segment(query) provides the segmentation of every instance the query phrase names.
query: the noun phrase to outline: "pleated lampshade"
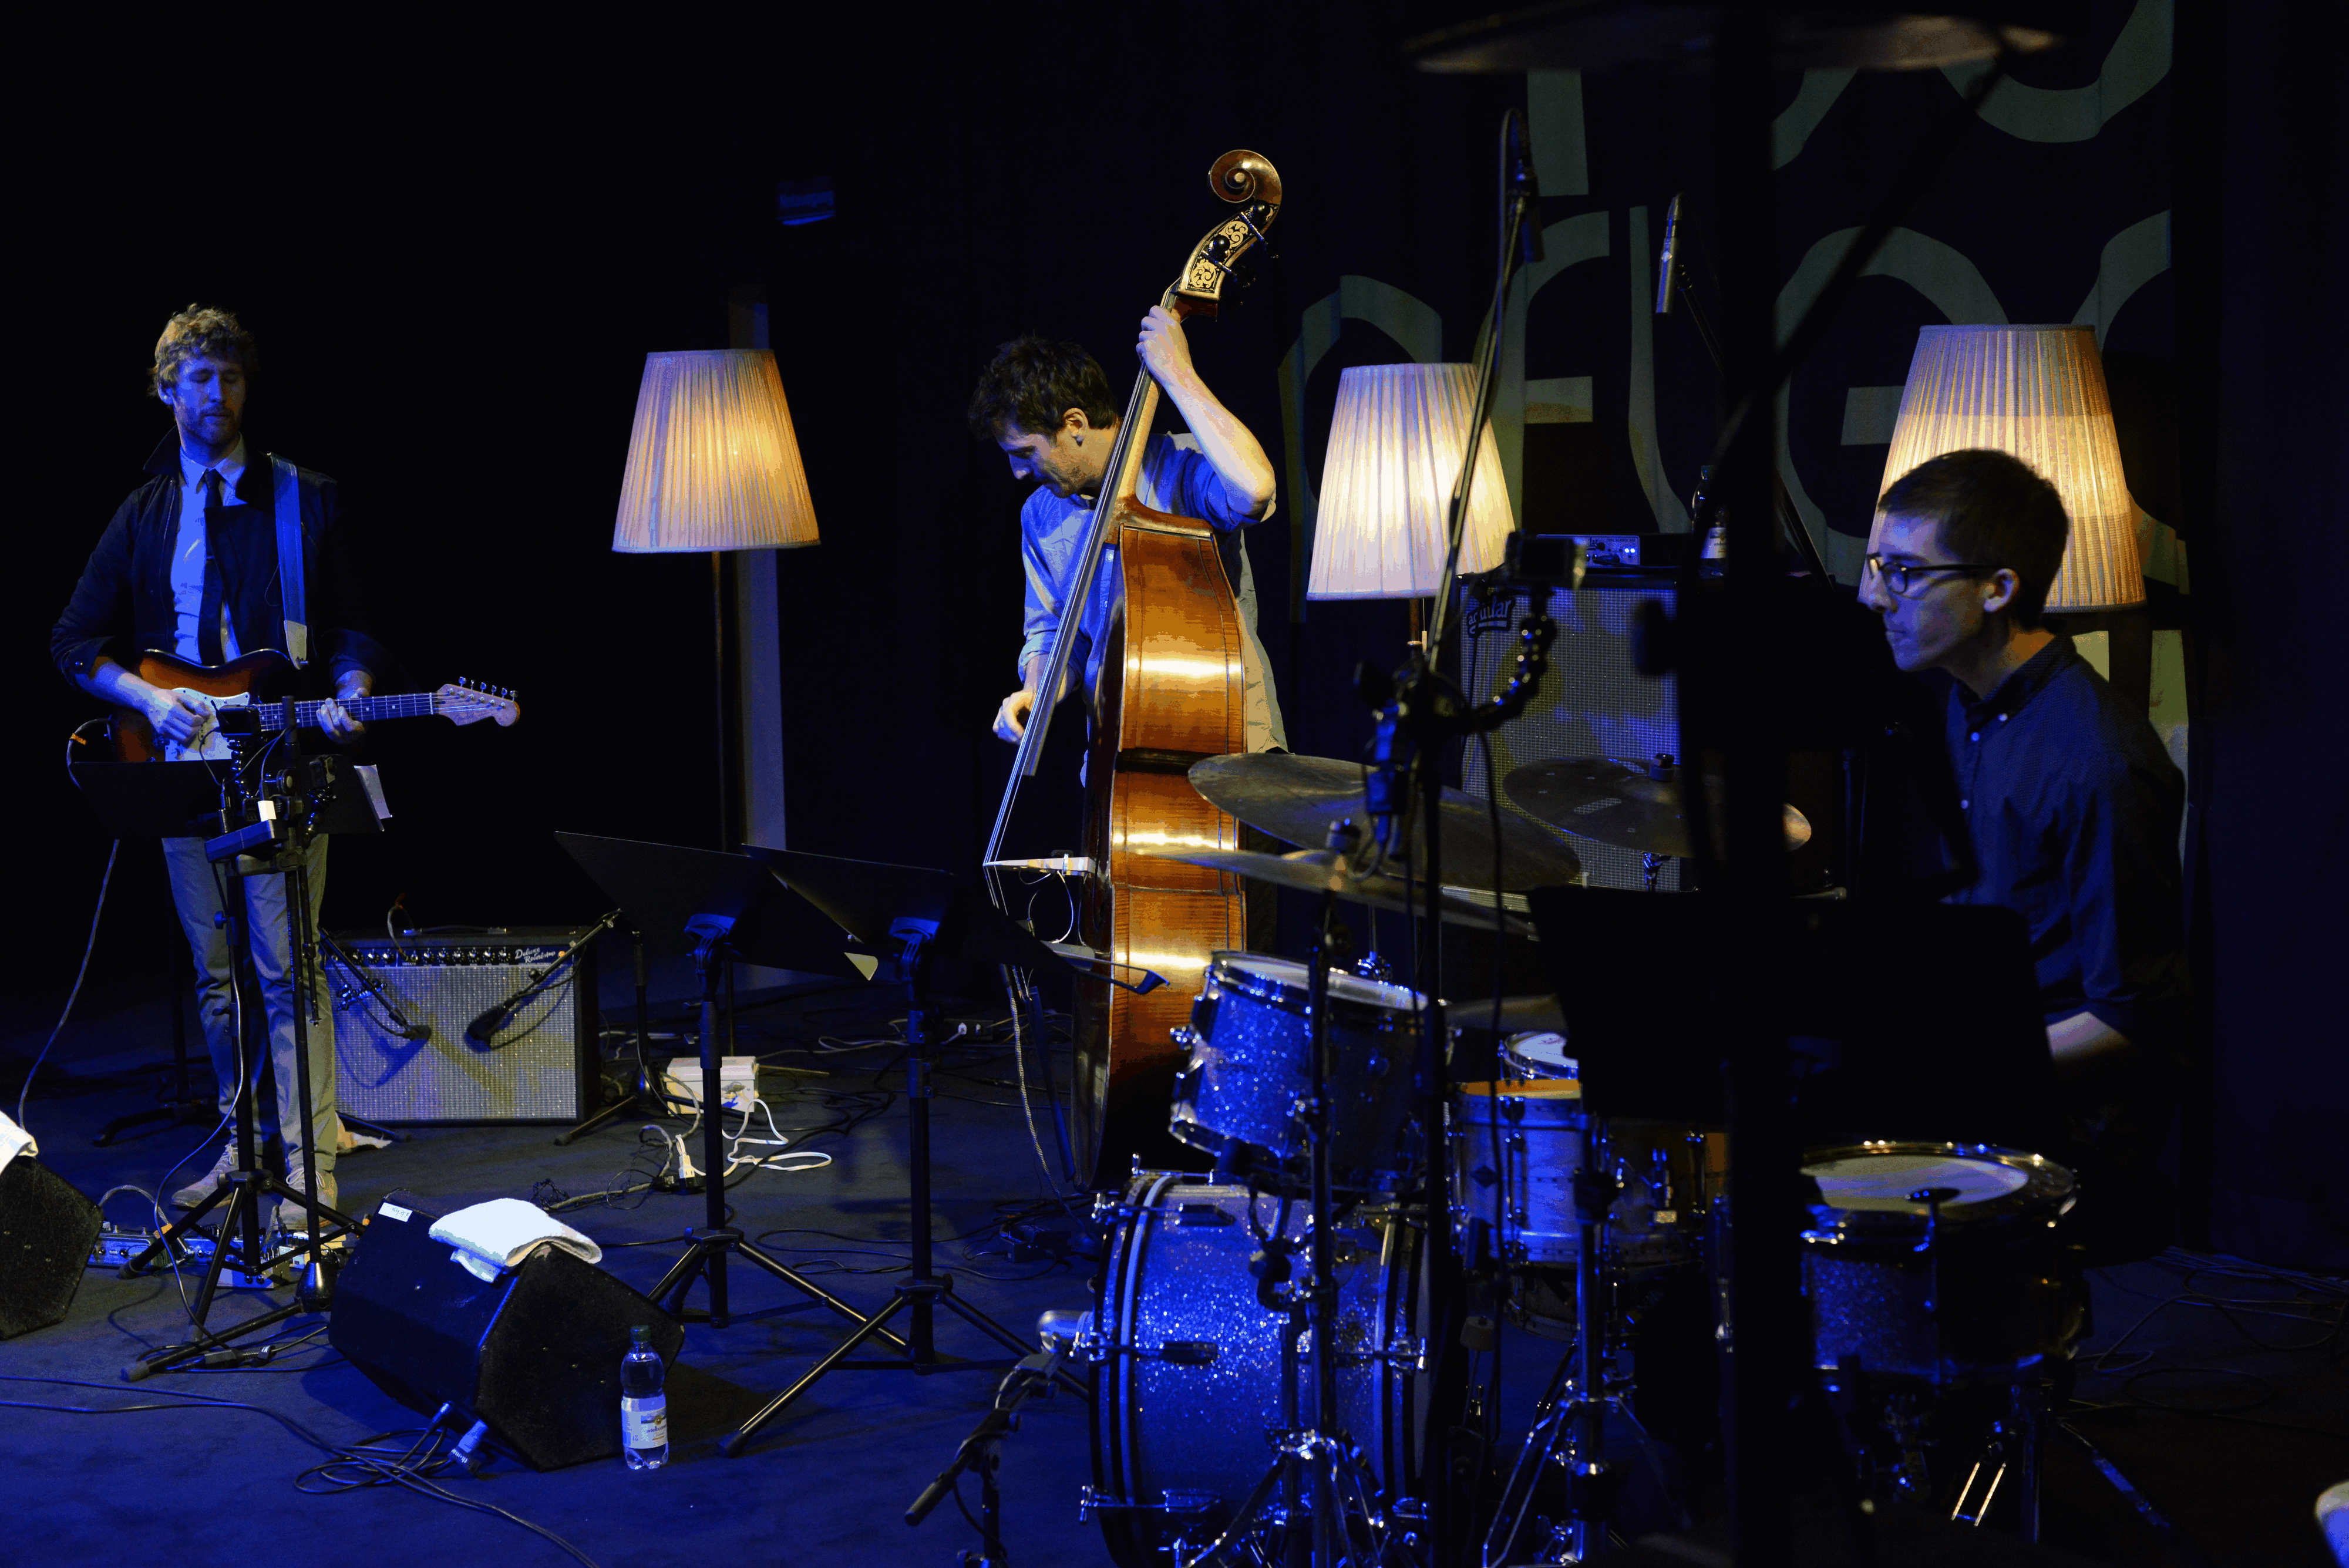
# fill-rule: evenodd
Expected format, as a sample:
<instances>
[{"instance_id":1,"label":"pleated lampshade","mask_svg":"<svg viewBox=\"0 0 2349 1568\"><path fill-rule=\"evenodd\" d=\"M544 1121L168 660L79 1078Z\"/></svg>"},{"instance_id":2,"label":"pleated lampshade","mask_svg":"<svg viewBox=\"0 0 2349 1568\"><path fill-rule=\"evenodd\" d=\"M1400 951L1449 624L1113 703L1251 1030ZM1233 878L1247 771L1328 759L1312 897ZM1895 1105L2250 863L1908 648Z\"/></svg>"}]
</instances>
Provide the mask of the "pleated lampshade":
<instances>
[{"instance_id":1,"label":"pleated lampshade","mask_svg":"<svg viewBox=\"0 0 2349 1568\"><path fill-rule=\"evenodd\" d=\"M1444 559L1449 505L1471 425L1475 370L1465 363L1354 367L1342 372L1322 478L1307 593L1309 598L1421 597L1434 595ZM1496 446L1487 427L1480 442L1459 567L1464 575L1499 566L1513 518Z\"/></svg>"},{"instance_id":2,"label":"pleated lampshade","mask_svg":"<svg viewBox=\"0 0 2349 1568\"><path fill-rule=\"evenodd\" d=\"M2057 490L2071 524L2066 555L2045 603L2050 611L2103 609L2141 602L2146 597L2133 503L2124 476L2109 397L2093 329L2084 326L1940 326L1922 328L1908 377L1879 493L1919 464L1945 452L1983 448L2007 452L2028 464Z\"/></svg>"},{"instance_id":3,"label":"pleated lampshade","mask_svg":"<svg viewBox=\"0 0 2349 1568\"><path fill-rule=\"evenodd\" d=\"M699 552L789 547L817 543L817 525L784 391L773 355L768 350L661 351L647 355L634 421L612 548L624 553Z\"/></svg>"}]
</instances>

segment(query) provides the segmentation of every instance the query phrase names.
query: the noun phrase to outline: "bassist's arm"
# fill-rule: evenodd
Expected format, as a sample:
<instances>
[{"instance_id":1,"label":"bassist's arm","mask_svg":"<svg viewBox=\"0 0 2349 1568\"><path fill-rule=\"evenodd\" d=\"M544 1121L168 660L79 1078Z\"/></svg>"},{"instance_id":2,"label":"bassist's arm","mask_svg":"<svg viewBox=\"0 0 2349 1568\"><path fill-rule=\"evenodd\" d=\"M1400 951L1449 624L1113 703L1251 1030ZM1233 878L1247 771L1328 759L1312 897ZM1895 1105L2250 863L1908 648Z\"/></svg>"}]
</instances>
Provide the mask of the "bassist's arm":
<instances>
[{"instance_id":1,"label":"bassist's arm","mask_svg":"<svg viewBox=\"0 0 2349 1568\"><path fill-rule=\"evenodd\" d=\"M1257 438L1222 405L1199 377L1192 361L1181 322L1163 307L1154 307L1143 321L1137 353L1199 442L1200 450L1223 483L1232 512L1249 521L1260 521L1272 512L1277 492L1275 470Z\"/></svg>"}]
</instances>

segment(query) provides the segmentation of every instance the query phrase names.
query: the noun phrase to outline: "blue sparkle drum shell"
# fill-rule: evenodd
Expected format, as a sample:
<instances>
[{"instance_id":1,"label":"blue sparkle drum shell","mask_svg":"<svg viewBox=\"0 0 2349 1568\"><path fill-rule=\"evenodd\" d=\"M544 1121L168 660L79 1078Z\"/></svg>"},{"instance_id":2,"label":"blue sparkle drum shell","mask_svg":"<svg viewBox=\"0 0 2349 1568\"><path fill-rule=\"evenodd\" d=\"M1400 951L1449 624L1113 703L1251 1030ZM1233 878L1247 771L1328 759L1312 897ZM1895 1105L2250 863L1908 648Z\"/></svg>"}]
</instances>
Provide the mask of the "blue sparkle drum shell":
<instances>
[{"instance_id":1,"label":"blue sparkle drum shell","mask_svg":"<svg viewBox=\"0 0 2349 1568\"><path fill-rule=\"evenodd\" d=\"M1257 1244L1247 1219L1248 1189L1178 1173L1138 1172L1129 1185L1107 1250L1094 1311L1093 1494L1112 1558L1127 1568L1164 1568L1166 1550L1179 1539L1195 1553L1229 1523L1278 1455L1270 1437L1281 1428L1281 1339L1287 1314L1263 1305L1247 1263ZM1414 1486L1431 1380L1419 1369L1424 1358L1420 1223L1391 1206L1358 1209L1333 1228L1339 1292L1335 1334L1340 1423L1390 1501ZM1259 1194L1256 1215L1269 1233L1288 1209L1286 1236L1308 1235L1307 1205ZM1155 1357L1168 1343L1214 1345L1212 1364L1185 1366ZM1300 1405L1311 1410L1313 1352L1309 1341L1300 1366ZM1309 1255L1301 1244L1292 1259L1301 1279Z\"/></svg>"},{"instance_id":2,"label":"blue sparkle drum shell","mask_svg":"<svg viewBox=\"0 0 2349 1568\"><path fill-rule=\"evenodd\" d=\"M1310 1087L1309 971L1303 963L1265 955L1228 951L1214 955L1188 1028L1176 1036L1187 1052L1174 1094L1169 1130L1178 1140L1216 1156L1222 1170L1268 1189L1300 1194L1309 1191L1309 1143L1293 1110ZM1328 980L1332 1184L1340 1192L1392 1191L1418 1168L1415 1143L1406 1133L1413 1107L1420 997L1405 988L1333 970Z\"/></svg>"},{"instance_id":3,"label":"blue sparkle drum shell","mask_svg":"<svg viewBox=\"0 0 2349 1568\"><path fill-rule=\"evenodd\" d=\"M2075 1199L2071 1171L2038 1155L1989 1146L1913 1142L1869 1142L1809 1152L1803 1173L1819 1190L1801 1238L1804 1287L1810 1312L1815 1366L1847 1377L1944 1385L2011 1383L2066 1351L2075 1332L2062 1221ZM1912 1195L1929 1188L1951 1191L1937 1209Z\"/></svg>"}]
</instances>

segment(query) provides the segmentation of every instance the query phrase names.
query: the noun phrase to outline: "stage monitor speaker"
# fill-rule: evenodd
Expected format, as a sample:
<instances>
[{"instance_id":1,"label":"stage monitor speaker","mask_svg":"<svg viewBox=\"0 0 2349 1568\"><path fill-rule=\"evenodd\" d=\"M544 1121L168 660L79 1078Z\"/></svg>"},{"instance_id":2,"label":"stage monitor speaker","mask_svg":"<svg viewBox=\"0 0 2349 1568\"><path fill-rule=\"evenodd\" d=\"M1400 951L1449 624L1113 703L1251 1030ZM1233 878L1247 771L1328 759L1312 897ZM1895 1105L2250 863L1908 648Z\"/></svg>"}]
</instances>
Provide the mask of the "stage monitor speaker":
<instances>
[{"instance_id":1,"label":"stage monitor speaker","mask_svg":"<svg viewBox=\"0 0 2349 1568\"><path fill-rule=\"evenodd\" d=\"M537 1470L548 1470L620 1454L620 1365L635 1325L647 1325L665 1362L673 1362L683 1345L682 1326L648 1299L600 1268L558 1248L546 1247L492 1282L482 1281L452 1259L452 1248L428 1234L440 1214L411 1194L397 1191L379 1203L336 1281L328 1340L387 1395L427 1416L445 1402L487 1424L493 1438Z\"/></svg>"},{"instance_id":2,"label":"stage monitor speaker","mask_svg":"<svg viewBox=\"0 0 2349 1568\"><path fill-rule=\"evenodd\" d=\"M101 1231L101 1210L81 1192L31 1155L19 1155L0 1168L0 1339L11 1338L58 1323L67 1314Z\"/></svg>"},{"instance_id":3,"label":"stage monitor speaker","mask_svg":"<svg viewBox=\"0 0 2349 1568\"><path fill-rule=\"evenodd\" d=\"M1492 734L1492 773L1504 781L1516 766L1555 759L1604 757L1651 764L1659 753L1680 754L1676 680L1641 676L1633 665L1631 630L1640 603L1658 598L1670 609L1676 597L1673 578L1665 574L1591 573L1578 590L1496 585L1487 593L1464 592L1462 627L1464 689L1475 700L1496 695L1515 670L1516 625L1530 610L1535 592L1547 593L1547 610L1557 626L1548 672L1524 713ZM1591 886L1637 889L1644 884L1640 853L1579 837L1571 841ZM1472 737L1464 760L1464 787L1482 799L1487 778L1483 747ZM1661 889L1679 889L1679 861L1666 861L1658 882ZM1505 810L1518 811L1503 791L1499 797Z\"/></svg>"},{"instance_id":4,"label":"stage monitor speaker","mask_svg":"<svg viewBox=\"0 0 2349 1568\"><path fill-rule=\"evenodd\" d=\"M576 932L552 929L516 929L480 934L421 934L398 939L347 933L334 939L356 967L329 948L323 962L336 1009L338 1103L343 1110L369 1121L419 1123L575 1122L588 1116L601 1102L598 1054L599 1011L593 947L561 978L514 1012L481 1046L466 1038L467 1026L545 973ZM378 985L409 1023L429 1031L423 1039L405 1037L373 990Z\"/></svg>"}]
</instances>

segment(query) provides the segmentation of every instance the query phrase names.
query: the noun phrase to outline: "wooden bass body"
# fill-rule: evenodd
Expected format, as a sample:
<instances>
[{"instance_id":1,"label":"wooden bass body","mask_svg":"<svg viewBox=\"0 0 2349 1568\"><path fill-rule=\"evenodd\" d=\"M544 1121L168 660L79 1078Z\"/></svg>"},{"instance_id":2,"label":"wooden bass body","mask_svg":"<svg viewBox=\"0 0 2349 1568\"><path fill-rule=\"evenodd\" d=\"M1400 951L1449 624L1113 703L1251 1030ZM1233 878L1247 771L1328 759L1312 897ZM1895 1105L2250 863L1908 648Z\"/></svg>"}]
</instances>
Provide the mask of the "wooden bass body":
<instances>
[{"instance_id":1,"label":"wooden bass body","mask_svg":"<svg viewBox=\"0 0 2349 1568\"><path fill-rule=\"evenodd\" d=\"M1073 1141L1096 1189L1116 1187L1136 1154L1155 1168L1197 1163L1165 1130L1181 1055L1172 1032L1187 1022L1215 952L1247 947L1247 898L1237 878L1141 853L1172 847L1238 848L1239 824L1201 796L1186 777L1189 767L1205 757L1246 750L1242 626L1211 526L1151 510L1129 499L1120 504L1118 552L1126 590L1106 632L1087 776L1087 851L1097 865L1081 912L1081 940L1117 963L1156 971L1168 982L1143 996L1088 977L1077 981Z\"/></svg>"}]
</instances>

